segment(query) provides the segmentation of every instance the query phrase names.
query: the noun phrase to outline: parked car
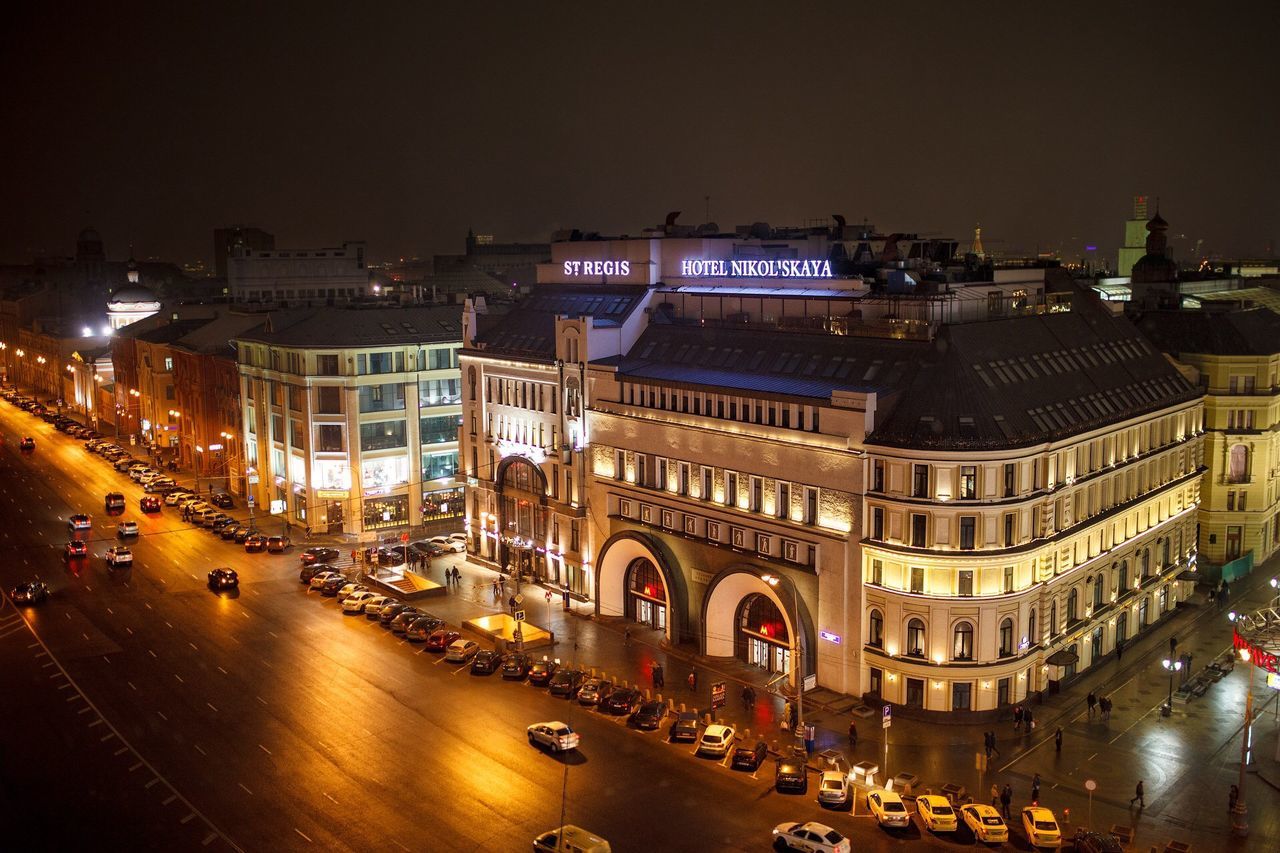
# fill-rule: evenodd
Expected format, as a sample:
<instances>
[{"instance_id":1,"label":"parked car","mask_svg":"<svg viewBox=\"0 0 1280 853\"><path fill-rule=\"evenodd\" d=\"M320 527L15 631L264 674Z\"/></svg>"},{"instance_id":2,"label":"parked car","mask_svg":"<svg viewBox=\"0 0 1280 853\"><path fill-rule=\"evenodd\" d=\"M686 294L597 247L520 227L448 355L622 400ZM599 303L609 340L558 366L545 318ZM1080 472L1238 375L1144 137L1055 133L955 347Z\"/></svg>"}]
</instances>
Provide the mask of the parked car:
<instances>
[{"instance_id":1,"label":"parked car","mask_svg":"<svg viewBox=\"0 0 1280 853\"><path fill-rule=\"evenodd\" d=\"M523 680L528 674L532 665L531 657L527 653L517 652L504 653L501 667L502 677L509 680Z\"/></svg>"},{"instance_id":2,"label":"parked car","mask_svg":"<svg viewBox=\"0 0 1280 853\"><path fill-rule=\"evenodd\" d=\"M696 750L697 754L723 758L736 740L736 731L732 726L721 724L713 724L706 727L703 731Z\"/></svg>"},{"instance_id":3,"label":"parked car","mask_svg":"<svg viewBox=\"0 0 1280 853\"><path fill-rule=\"evenodd\" d=\"M555 752L562 752L575 749L579 746L580 736L567 724L557 721L532 724L527 729L527 734L530 744L547 748Z\"/></svg>"},{"instance_id":4,"label":"parked car","mask_svg":"<svg viewBox=\"0 0 1280 853\"><path fill-rule=\"evenodd\" d=\"M67 542L64 549L65 556L69 559L74 558L84 557L88 555L88 547L85 541L78 539L72 539Z\"/></svg>"},{"instance_id":5,"label":"parked car","mask_svg":"<svg viewBox=\"0 0 1280 853\"><path fill-rule=\"evenodd\" d=\"M734 749L730 764L731 768L757 771L767 756L768 751L767 744L763 741L758 741L753 745L740 745Z\"/></svg>"},{"instance_id":6,"label":"parked car","mask_svg":"<svg viewBox=\"0 0 1280 853\"><path fill-rule=\"evenodd\" d=\"M176 482L169 478L163 476L152 479L144 483L144 492L154 494L165 494L178 488Z\"/></svg>"},{"instance_id":7,"label":"parked car","mask_svg":"<svg viewBox=\"0 0 1280 853\"><path fill-rule=\"evenodd\" d=\"M668 739L672 742L695 742L698 737L698 725L697 714L693 712L679 712L674 718L668 733Z\"/></svg>"},{"instance_id":8,"label":"parked car","mask_svg":"<svg viewBox=\"0 0 1280 853\"><path fill-rule=\"evenodd\" d=\"M341 589L350 583L346 577L340 574L328 578L320 585L320 592L327 597L336 597Z\"/></svg>"},{"instance_id":9,"label":"parked car","mask_svg":"<svg viewBox=\"0 0 1280 853\"><path fill-rule=\"evenodd\" d=\"M941 795L931 794L917 796L916 801L917 811L923 824L928 831L936 833L957 831L958 826L958 817L949 800Z\"/></svg>"},{"instance_id":10,"label":"parked car","mask_svg":"<svg viewBox=\"0 0 1280 853\"><path fill-rule=\"evenodd\" d=\"M107 549L105 557L107 565L112 568L118 568L124 566L131 566L133 562L133 555L130 549L125 546L113 546Z\"/></svg>"},{"instance_id":11,"label":"parked car","mask_svg":"<svg viewBox=\"0 0 1280 853\"><path fill-rule=\"evenodd\" d=\"M450 643L445 652L445 660L449 662L464 663L471 661L480 650L479 645L475 641L459 638Z\"/></svg>"},{"instance_id":12,"label":"parked car","mask_svg":"<svg viewBox=\"0 0 1280 853\"><path fill-rule=\"evenodd\" d=\"M117 526L117 534L118 538L135 537L139 536L139 527L136 521L128 520L120 522Z\"/></svg>"},{"instance_id":13,"label":"parked car","mask_svg":"<svg viewBox=\"0 0 1280 853\"><path fill-rule=\"evenodd\" d=\"M847 773L837 769L829 769L823 771L820 776L817 798L819 803L825 805L843 805L848 802L849 794L849 781Z\"/></svg>"},{"instance_id":14,"label":"parked car","mask_svg":"<svg viewBox=\"0 0 1280 853\"><path fill-rule=\"evenodd\" d=\"M1078 830L1072 840L1077 853L1124 853L1124 848L1120 841L1113 834L1082 830Z\"/></svg>"},{"instance_id":15,"label":"parked car","mask_svg":"<svg viewBox=\"0 0 1280 853\"><path fill-rule=\"evenodd\" d=\"M556 671L548 681L547 686L551 695L566 698L573 698L577 693L585 679L585 673L579 670L561 668Z\"/></svg>"},{"instance_id":16,"label":"parked car","mask_svg":"<svg viewBox=\"0 0 1280 853\"><path fill-rule=\"evenodd\" d=\"M162 508L161 499L153 495L145 495L139 499L139 507L142 512L149 513L160 512Z\"/></svg>"},{"instance_id":17,"label":"parked car","mask_svg":"<svg viewBox=\"0 0 1280 853\"><path fill-rule=\"evenodd\" d=\"M195 496L188 492L178 490L167 494L164 498L163 501L166 506L174 507L189 499L193 499Z\"/></svg>"},{"instance_id":18,"label":"parked car","mask_svg":"<svg viewBox=\"0 0 1280 853\"><path fill-rule=\"evenodd\" d=\"M806 757L802 754L793 753L781 756L775 762L775 789L779 792L788 791L803 794L807 792L807 768Z\"/></svg>"},{"instance_id":19,"label":"parked car","mask_svg":"<svg viewBox=\"0 0 1280 853\"><path fill-rule=\"evenodd\" d=\"M250 534L248 528L241 524L233 522L233 523L223 526L219 533L220 538L225 541L235 541L238 532L243 531L243 537L246 538Z\"/></svg>"},{"instance_id":20,"label":"parked car","mask_svg":"<svg viewBox=\"0 0 1280 853\"><path fill-rule=\"evenodd\" d=\"M466 551L466 546L465 541L460 542L445 536L436 536L430 538L428 541L440 548L443 552L462 553Z\"/></svg>"},{"instance_id":21,"label":"parked car","mask_svg":"<svg viewBox=\"0 0 1280 853\"><path fill-rule=\"evenodd\" d=\"M566 825L543 833L533 839L533 850L537 853L611 853L612 848L607 840L580 827L572 825Z\"/></svg>"},{"instance_id":22,"label":"parked car","mask_svg":"<svg viewBox=\"0 0 1280 853\"><path fill-rule=\"evenodd\" d=\"M291 540L286 536L270 536L267 541L267 551L270 553L282 553L291 546Z\"/></svg>"},{"instance_id":23,"label":"parked car","mask_svg":"<svg viewBox=\"0 0 1280 853\"><path fill-rule=\"evenodd\" d=\"M607 696L600 700L597 707L601 711L608 714L622 716L628 715L637 709L643 698L639 690L631 688L615 688Z\"/></svg>"},{"instance_id":24,"label":"parked car","mask_svg":"<svg viewBox=\"0 0 1280 853\"><path fill-rule=\"evenodd\" d=\"M34 605L42 603L47 600L50 594L50 588L42 581L31 581L17 585L9 591L10 598L15 605Z\"/></svg>"},{"instance_id":25,"label":"parked car","mask_svg":"<svg viewBox=\"0 0 1280 853\"><path fill-rule=\"evenodd\" d=\"M983 843L1003 843L1008 841L1009 837L1008 828L998 811L992 806L982 803L970 803L961 807L960 812L961 818L965 824L972 832L976 840Z\"/></svg>"},{"instance_id":26,"label":"parked car","mask_svg":"<svg viewBox=\"0 0 1280 853\"><path fill-rule=\"evenodd\" d=\"M374 605L373 601L366 605L365 612L366 618L371 619L379 619L383 609L387 607L394 607L401 603L396 599L384 596L382 601Z\"/></svg>"},{"instance_id":27,"label":"parked car","mask_svg":"<svg viewBox=\"0 0 1280 853\"><path fill-rule=\"evenodd\" d=\"M224 509L234 508L234 500L230 494L223 492L214 494L210 500L214 505Z\"/></svg>"},{"instance_id":28,"label":"parked car","mask_svg":"<svg viewBox=\"0 0 1280 853\"><path fill-rule=\"evenodd\" d=\"M220 514L211 521L209 526L210 530L215 534L220 536L223 530L229 526L233 528L238 524L237 520L229 516Z\"/></svg>"},{"instance_id":29,"label":"parked car","mask_svg":"<svg viewBox=\"0 0 1280 853\"><path fill-rule=\"evenodd\" d=\"M233 533L233 541L236 543L241 544L247 541L250 536L254 535L254 531L250 528L241 525L236 527Z\"/></svg>"},{"instance_id":30,"label":"parked car","mask_svg":"<svg viewBox=\"0 0 1280 853\"><path fill-rule=\"evenodd\" d=\"M375 597L375 593L367 590L361 590L352 593L344 598L341 603L344 614L354 614L363 613L365 605L369 600Z\"/></svg>"},{"instance_id":31,"label":"parked car","mask_svg":"<svg viewBox=\"0 0 1280 853\"><path fill-rule=\"evenodd\" d=\"M477 674L490 675L500 668L502 661L502 655L494 650L480 649L471 660L471 674Z\"/></svg>"},{"instance_id":32,"label":"parked car","mask_svg":"<svg viewBox=\"0 0 1280 853\"><path fill-rule=\"evenodd\" d=\"M869 809L879 825L888 828L902 828L910 825L910 815L900 796L895 792L884 789L874 789L868 793L867 797Z\"/></svg>"},{"instance_id":33,"label":"parked car","mask_svg":"<svg viewBox=\"0 0 1280 853\"><path fill-rule=\"evenodd\" d=\"M607 697L613 688L612 682L601 678L592 677L586 679L578 691L577 698L580 704L588 706L598 704L602 698Z\"/></svg>"},{"instance_id":34,"label":"parked car","mask_svg":"<svg viewBox=\"0 0 1280 853\"><path fill-rule=\"evenodd\" d=\"M104 507L107 512L112 512L118 510L124 510L126 507L126 499L123 493L115 492L110 492L105 495L104 502Z\"/></svg>"},{"instance_id":35,"label":"parked car","mask_svg":"<svg viewBox=\"0 0 1280 853\"><path fill-rule=\"evenodd\" d=\"M367 591L367 587L363 584L357 581L348 581L347 583L340 586L337 590L335 594L338 603L342 603L350 596L358 592Z\"/></svg>"},{"instance_id":36,"label":"parked car","mask_svg":"<svg viewBox=\"0 0 1280 853\"><path fill-rule=\"evenodd\" d=\"M340 573L335 570L330 569L324 571L318 572L309 580L309 588L319 590L330 578L337 577L345 579Z\"/></svg>"},{"instance_id":37,"label":"parked car","mask_svg":"<svg viewBox=\"0 0 1280 853\"><path fill-rule=\"evenodd\" d=\"M405 611L410 610L414 614L420 613L416 608L404 603L398 603L393 605L384 605L379 615L379 621L385 627L390 627L393 619ZM311 584L315 585L314 579Z\"/></svg>"},{"instance_id":38,"label":"parked car","mask_svg":"<svg viewBox=\"0 0 1280 853\"><path fill-rule=\"evenodd\" d=\"M445 626L444 621L434 616L418 613L412 619L408 621L405 631L406 638L412 641L425 642L436 631Z\"/></svg>"},{"instance_id":39,"label":"parked car","mask_svg":"<svg viewBox=\"0 0 1280 853\"><path fill-rule=\"evenodd\" d=\"M259 534L250 534L244 539L243 544L246 552L255 553L265 550L267 543L266 537Z\"/></svg>"},{"instance_id":40,"label":"parked car","mask_svg":"<svg viewBox=\"0 0 1280 853\"><path fill-rule=\"evenodd\" d=\"M781 823L773 829L774 845L776 850L780 842L782 849L804 851L808 853L851 853L851 841L831 827L812 821L804 823Z\"/></svg>"},{"instance_id":41,"label":"parked car","mask_svg":"<svg viewBox=\"0 0 1280 853\"><path fill-rule=\"evenodd\" d=\"M300 553L300 562L305 565L321 563L329 563L335 561L341 556L337 549L326 547L309 547Z\"/></svg>"},{"instance_id":42,"label":"parked car","mask_svg":"<svg viewBox=\"0 0 1280 853\"><path fill-rule=\"evenodd\" d=\"M371 597L364 599L364 605L361 612L367 617L372 618L376 618L378 612L384 603L390 600L387 596L376 593L372 593Z\"/></svg>"},{"instance_id":43,"label":"parked car","mask_svg":"<svg viewBox=\"0 0 1280 853\"><path fill-rule=\"evenodd\" d=\"M528 679L530 683L539 686L546 686L558 667L556 662L543 658L542 660L534 662L528 669Z\"/></svg>"},{"instance_id":44,"label":"parked car","mask_svg":"<svg viewBox=\"0 0 1280 853\"><path fill-rule=\"evenodd\" d=\"M452 643L460 638L460 632L445 627L435 629L427 638L426 643L427 650L435 652L444 652Z\"/></svg>"},{"instance_id":45,"label":"parked car","mask_svg":"<svg viewBox=\"0 0 1280 853\"><path fill-rule=\"evenodd\" d=\"M427 540L421 540L410 544L409 549L420 555L433 559L443 556L446 552L443 548L436 544ZM403 559L399 555L396 559Z\"/></svg>"},{"instance_id":46,"label":"parked car","mask_svg":"<svg viewBox=\"0 0 1280 853\"><path fill-rule=\"evenodd\" d=\"M238 588L238 575L233 569L226 567L211 569L208 574L208 584L212 589L217 590L233 588Z\"/></svg>"},{"instance_id":47,"label":"parked car","mask_svg":"<svg viewBox=\"0 0 1280 853\"><path fill-rule=\"evenodd\" d=\"M390 628L395 633L404 633L412 622L424 615L415 607L407 607L390 619Z\"/></svg>"},{"instance_id":48,"label":"parked car","mask_svg":"<svg viewBox=\"0 0 1280 853\"><path fill-rule=\"evenodd\" d=\"M1053 812L1046 808L1034 805L1023 808L1021 813L1023 828L1032 847L1036 849L1043 849L1047 848L1056 849L1062 847L1062 834Z\"/></svg>"},{"instance_id":49,"label":"parked car","mask_svg":"<svg viewBox=\"0 0 1280 853\"><path fill-rule=\"evenodd\" d=\"M658 729L666 715L666 704L655 700L643 703L628 717L628 724L638 729L651 731Z\"/></svg>"}]
</instances>

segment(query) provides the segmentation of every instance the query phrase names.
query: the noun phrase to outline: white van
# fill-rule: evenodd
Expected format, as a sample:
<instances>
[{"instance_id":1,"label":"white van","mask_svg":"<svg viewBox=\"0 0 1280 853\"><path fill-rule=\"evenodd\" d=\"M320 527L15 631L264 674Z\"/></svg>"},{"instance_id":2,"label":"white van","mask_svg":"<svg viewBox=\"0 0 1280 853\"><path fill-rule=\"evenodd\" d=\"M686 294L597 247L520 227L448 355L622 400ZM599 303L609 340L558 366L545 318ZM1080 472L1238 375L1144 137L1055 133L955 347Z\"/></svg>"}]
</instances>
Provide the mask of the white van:
<instances>
[{"instance_id":1,"label":"white van","mask_svg":"<svg viewBox=\"0 0 1280 853\"><path fill-rule=\"evenodd\" d=\"M608 841L582 828L571 825L566 825L560 828L543 833L533 840L534 851L545 851L545 853L611 853L611 847Z\"/></svg>"}]
</instances>

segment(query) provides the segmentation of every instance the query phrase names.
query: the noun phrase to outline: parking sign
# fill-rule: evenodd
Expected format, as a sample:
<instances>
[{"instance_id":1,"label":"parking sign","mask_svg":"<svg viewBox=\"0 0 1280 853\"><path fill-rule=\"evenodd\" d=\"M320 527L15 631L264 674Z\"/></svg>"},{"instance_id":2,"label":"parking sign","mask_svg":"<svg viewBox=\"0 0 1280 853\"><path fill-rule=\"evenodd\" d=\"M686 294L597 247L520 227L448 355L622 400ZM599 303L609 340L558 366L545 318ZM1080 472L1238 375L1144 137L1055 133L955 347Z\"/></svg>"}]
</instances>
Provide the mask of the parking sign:
<instances>
[{"instance_id":1,"label":"parking sign","mask_svg":"<svg viewBox=\"0 0 1280 853\"><path fill-rule=\"evenodd\" d=\"M891 705L885 704L882 709L882 728L887 729L891 726Z\"/></svg>"}]
</instances>

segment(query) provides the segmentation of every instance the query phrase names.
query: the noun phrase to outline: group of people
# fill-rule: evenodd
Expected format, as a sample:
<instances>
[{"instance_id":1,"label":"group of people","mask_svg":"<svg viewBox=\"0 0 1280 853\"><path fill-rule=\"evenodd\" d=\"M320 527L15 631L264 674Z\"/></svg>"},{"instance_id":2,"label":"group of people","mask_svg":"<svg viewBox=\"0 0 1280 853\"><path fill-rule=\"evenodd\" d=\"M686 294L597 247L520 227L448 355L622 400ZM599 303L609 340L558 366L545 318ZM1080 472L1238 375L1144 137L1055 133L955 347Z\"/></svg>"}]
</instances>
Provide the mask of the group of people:
<instances>
[{"instance_id":1,"label":"group of people","mask_svg":"<svg viewBox=\"0 0 1280 853\"><path fill-rule=\"evenodd\" d=\"M1011 820L1011 812L1010 810L1013 794L1011 785L1007 784L1002 788L993 782L991 789L991 806L998 809L1006 820Z\"/></svg>"},{"instance_id":2,"label":"group of people","mask_svg":"<svg viewBox=\"0 0 1280 853\"><path fill-rule=\"evenodd\" d=\"M1027 733L1032 731L1036 725L1031 708L1022 705L1018 705L1013 709L1014 728L1015 732L1021 731L1025 724Z\"/></svg>"},{"instance_id":3,"label":"group of people","mask_svg":"<svg viewBox=\"0 0 1280 853\"><path fill-rule=\"evenodd\" d=\"M1104 721L1109 721L1112 708L1112 701L1108 696L1102 695L1095 695L1091 690L1086 697L1089 721L1093 719L1095 711L1100 712L1100 719Z\"/></svg>"},{"instance_id":4,"label":"group of people","mask_svg":"<svg viewBox=\"0 0 1280 853\"><path fill-rule=\"evenodd\" d=\"M416 552L417 551L410 551L408 557L408 565L411 570L422 572L431 569L431 560L429 555ZM449 580L449 570L446 568L446 580Z\"/></svg>"},{"instance_id":5,"label":"group of people","mask_svg":"<svg viewBox=\"0 0 1280 853\"><path fill-rule=\"evenodd\" d=\"M446 586L461 586L461 574L458 568L455 566L453 567L446 567L444 574L446 582Z\"/></svg>"}]
</instances>

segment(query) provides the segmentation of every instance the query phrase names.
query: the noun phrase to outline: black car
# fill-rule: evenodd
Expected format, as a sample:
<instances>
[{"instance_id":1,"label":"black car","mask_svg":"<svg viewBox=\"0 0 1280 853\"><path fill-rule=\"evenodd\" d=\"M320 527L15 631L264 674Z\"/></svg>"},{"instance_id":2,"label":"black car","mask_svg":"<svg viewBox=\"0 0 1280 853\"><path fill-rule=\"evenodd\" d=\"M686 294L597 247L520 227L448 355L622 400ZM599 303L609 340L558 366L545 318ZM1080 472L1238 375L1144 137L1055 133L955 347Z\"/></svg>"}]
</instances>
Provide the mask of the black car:
<instances>
[{"instance_id":1,"label":"black car","mask_svg":"<svg viewBox=\"0 0 1280 853\"><path fill-rule=\"evenodd\" d=\"M49 597L50 589L46 584L40 581L31 581L19 585L10 591L10 597L14 604L29 604L33 605L42 603Z\"/></svg>"},{"instance_id":2,"label":"black car","mask_svg":"<svg viewBox=\"0 0 1280 853\"><path fill-rule=\"evenodd\" d=\"M217 493L210 498L210 502L214 505L225 509L234 507L234 502L232 496L227 493Z\"/></svg>"},{"instance_id":3,"label":"black car","mask_svg":"<svg viewBox=\"0 0 1280 853\"><path fill-rule=\"evenodd\" d=\"M299 557L303 565L322 563L330 563L337 559L340 555L337 549L325 547L312 547L304 550Z\"/></svg>"},{"instance_id":4,"label":"black car","mask_svg":"<svg viewBox=\"0 0 1280 853\"><path fill-rule=\"evenodd\" d=\"M489 675L494 673L502 664L502 655L494 650L482 649L473 657L470 670L472 674L478 674Z\"/></svg>"},{"instance_id":5,"label":"black car","mask_svg":"<svg viewBox=\"0 0 1280 853\"><path fill-rule=\"evenodd\" d=\"M1123 853L1124 848L1116 837L1108 833L1103 833L1080 830L1074 836L1073 841L1075 849L1079 853Z\"/></svg>"},{"instance_id":6,"label":"black car","mask_svg":"<svg viewBox=\"0 0 1280 853\"><path fill-rule=\"evenodd\" d=\"M35 443L33 438L28 436L22 438L19 445L21 451L33 451L35 447Z\"/></svg>"},{"instance_id":7,"label":"black car","mask_svg":"<svg viewBox=\"0 0 1280 853\"><path fill-rule=\"evenodd\" d=\"M243 541L246 552L253 553L260 552L266 549L267 541L266 537L255 533L250 533Z\"/></svg>"},{"instance_id":8,"label":"black car","mask_svg":"<svg viewBox=\"0 0 1280 853\"><path fill-rule=\"evenodd\" d=\"M215 590L234 588L238 588L238 577L236 572L232 569L224 567L222 568L216 568L208 572L208 585Z\"/></svg>"},{"instance_id":9,"label":"black car","mask_svg":"<svg viewBox=\"0 0 1280 853\"><path fill-rule=\"evenodd\" d=\"M665 703L657 701L650 701L642 704L629 716L628 723L638 729L649 731L658 729L667 712Z\"/></svg>"},{"instance_id":10,"label":"black car","mask_svg":"<svg viewBox=\"0 0 1280 853\"><path fill-rule=\"evenodd\" d=\"M126 509L126 499L123 493L115 492L110 492L105 495L104 502L104 507L107 512Z\"/></svg>"},{"instance_id":11,"label":"black car","mask_svg":"<svg viewBox=\"0 0 1280 853\"><path fill-rule=\"evenodd\" d=\"M767 744L763 741L757 741L754 746L741 745L734 749L731 760L731 768L736 769L742 769L753 771L758 769L767 756L768 751Z\"/></svg>"},{"instance_id":12,"label":"black car","mask_svg":"<svg viewBox=\"0 0 1280 853\"><path fill-rule=\"evenodd\" d=\"M406 606L390 620L389 625L393 633L405 633L410 625L428 615L413 606Z\"/></svg>"},{"instance_id":13,"label":"black car","mask_svg":"<svg viewBox=\"0 0 1280 853\"><path fill-rule=\"evenodd\" d=\"M249 529L240 524L231 524L222 528L219 535L223 541L235 541L237 532L242 531L245 538L249 533Z\"/></svg>"},{"instance_id":14,"label":"black car","mask_svg":"<svg viewBox=\"0 0 1280 853\"><path fill-rule=\"evenodd\" d=\"M408 609L417 610L410 605L401 603L389 606L384 605L379 615L379 620L382 626L389 627L394 619L401 613Z\"/></svg>"},{"instance_id":15,"label":"black car","mask_svg":"<svg viewBox=\"0 0 1280 853\"><path fill-rule=\"evenodd\" d=\"M312 579L319 573L327 571L337 571L336 567L327 563L317 563L302 566L299 574L300 582L309 584Z\"/></svg>"},{"instance_id":16,"label":"black car","mask_svg":"<svg viewBox=\"0 0 1280 853\"><path fill-rule=\"evenodd\" d=\"M793 754L779 757L776 762L775 771L775 791L793 791L803 794L807 792L807 767L804 755Z\"/></svg>"},{"instance_id":17,"label":"black car","mask_svg":"<svg viewBox=\"0 0 1280 853\"><path fill-rule=\"evenodd\" d=\"M145 513L160 512L162 508L161 499L153 495L146 495L140 498L139 504L141 511Z\"/></svg>"},{"instance_id":18,"label":"black car","mask_svg":"<svg viewBox=\"0 0 1280 853\"><path fill-rule=\"evenodd\" d=\"M696 741L698 737L698 725L697 714L692 712L682 712L675 717L669 729L669 740L673 742L679 742L683 741L692 742Z\"/></svg>"},{"instance_id":19,"label":"black car","mask_svg":"<svg viewBox=\"0 0 1280 853\"><path fill-rule=\"evenodd\" d=\"M528 670L528 679L530 683L539 686L546 686L558 668L558 664L554 661L543 659L532 664Z\"/></svg>"},{"instance_id":20,"label":"black car","mask_svg":"<svg viewBox=\"0 0 1280 853\"><path fill-rule=\"evenodd\" d=\"M501 667L503 679L522 680L529 674L532 663L530 656L524 653L514 652L503 655Z\"/></svg>"},{"instance_id":21,"label":"black car","mask_svg":"<svg viewBox=\"0 0 1280 853\"><path fill-rule=\"evenodd\" d=\"M234 528L239 523L233 518L224 516L217 519L211 524L211 530L220 535L228 527Z\"/></svg>"},{"instance_id":22,"label":"black car","mask_svg":"<svg viewBox=\"0 0 1280 853\"><path fill-rule=\"evenodd\" d=\"M340 589L351 581L341 574L338 574L326 580L320 588L321 594L327 597L335 597Z\"/></svg>"},{"instance_id":23,"label":"black car","mask_svg":"<svg viewBox=\"0 0 1280 853\"><path fill-rule=\"evenodd\" d=\"M598 708L605 713L616 715L628 715L635 711L642 700L642 696L639 690L631 688L618 688L610 692L608 696L602 699L598 704Z\"/></svg>"},{"instance_id":24,"label":"black car","mask_svg":"<svg viewBox=\"0 0 1280 853\"><path fill-rule=\"evenodd\" d=\"M567 698L573 698L580 688L585 678L585 673L579 670L558 669L548 681L548 687L551 695Z\"/></svg>"},{"instance_id":25,"label":"black car","mask_svg":"<svg viewBox=\"0 0 1280 853\"><path fill-rule=\"evenodd\" d=\"M244 543L254 532L250 527L238 526L234 532L233 538L236 543Z\"/></svg>"}]
</instances>

